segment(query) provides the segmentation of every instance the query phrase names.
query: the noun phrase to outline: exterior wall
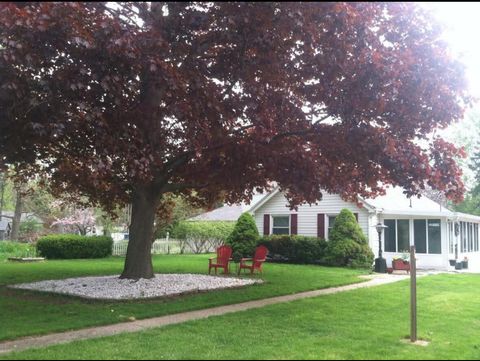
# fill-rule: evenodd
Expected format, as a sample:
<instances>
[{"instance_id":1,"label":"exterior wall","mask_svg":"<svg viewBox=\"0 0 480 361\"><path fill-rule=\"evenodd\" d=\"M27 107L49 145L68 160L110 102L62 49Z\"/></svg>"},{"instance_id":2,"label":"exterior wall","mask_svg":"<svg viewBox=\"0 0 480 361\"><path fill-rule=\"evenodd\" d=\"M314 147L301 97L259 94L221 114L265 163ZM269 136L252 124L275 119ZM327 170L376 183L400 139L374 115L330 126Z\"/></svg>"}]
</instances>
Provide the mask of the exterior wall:
<instances>
[{"instance_id":1,"label":"exterior wall","mask_svg":"<svg viewBox=\"0 0 480 361\"><path fill-rule=\"evenodd\" d=\"M360 226L367 237L369 236L369 212L364 208L360 208L354 203L345 202L340 196L326 193L324 193L323 198L317 205L303 205L299 206L297 211L288 209L288 202L281 192L276 194L257 210L254 215L257 227L260 233L263 234L264 214L275 215L283 215L298 214L298 235L317 237L317 214L321 213L325 214L325 230L328 231L328 215L338 215L343 208L350 209L353 213L358 213L358 221ZM270 222L270 227L272 226L272 222Z\"/></svg>"},{"instance_id":2,"label":"exterior wall","mask_svg":"<svg viewBox=\"0 0 480 361\"><path fill-rule=\"evenodd\" d=\"M275 216L297 214L298 235L317 237L317 214L325 214L325 234L328 230L328 215L338 215L343 208L350 209L353 213L358 213L358 222L364 233L368 238L370 246L376 258L378 257L378 235L374 226L379 222L383 223L384 219L409 219L409 226L410 244L414 245L414 230L413 221L416 219L441 219L441 240L442 254L417 254L417 264L420 269L438 269L445 270L449 269L449 255L448 232L447 217L436 216L432 217L401 215L388 215L378 214L373 211L368 211L365 207L360 208L356 204L344 201L339 195L325 193L322 200L315 205L300 205L296 211L288 209L288 202L280 191L272 197L268 201L255 211L254 216L260 234L263 234L263 230L264 214ZM393 257L401 255L401 253L387 252L384 251L383 255L387 262L387 266L391 267ZM465 254L470 259L470 268L474 260L476 263L478 255L478 263L480 266L480 253L473 254ZM385 250L384 232L382 235L382 249ZM465 255L459 252L459 259ZM273 222L270 220L270 233Z\"/></svg>"},{"instance_id":3,"label":"exterior wall","mask_svg":"<svg viewBox=\"0 0 480 361\"><path fill-rule=\"evenodd\" d=\"M456 244L458 248L458 254L457 261L463 261L466 256L468 259L468 271L476 273L480 273L480 251L464 251L462 252L461 248L461 244L462 240L460 234L454 236L454 244ZM479 224L479 238L480 236L480 223L478 220L474 220L465 218L461 218L456 222L466 222L475 223ZM449 259L455 259L455 254L453 253L449 255Z\"/></svg>"},{"instance_id":4,"label":"exterior wall","mask_svg":"<svg viewBox=\"0 0 480 361\"><path fill-rule=\"evenodd\" d=\"M371 248L376 258L378 257L379 246L378 238L378 234L375 227L374 226L378 223L379 219L378 215L375 213L371 213L369 216L369 236L368 236L370 248ZM382 245L382 249L385 249L383 248L383 243Z\"/></svg>"}]
</instances>

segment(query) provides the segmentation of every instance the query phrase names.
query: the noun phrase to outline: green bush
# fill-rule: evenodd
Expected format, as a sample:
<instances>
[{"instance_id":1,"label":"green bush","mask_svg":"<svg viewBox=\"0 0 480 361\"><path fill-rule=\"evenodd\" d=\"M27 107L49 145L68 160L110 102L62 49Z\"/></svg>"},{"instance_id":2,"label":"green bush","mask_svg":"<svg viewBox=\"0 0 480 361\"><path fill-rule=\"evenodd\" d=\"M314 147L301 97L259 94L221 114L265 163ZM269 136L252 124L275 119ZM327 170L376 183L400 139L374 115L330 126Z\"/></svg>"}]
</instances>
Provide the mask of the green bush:
<instances>
[{"instance_id":1,"label":"green bush","mask_svg":"<svg viewBox=\"0 0 480 361\"><path fill-rule=\"evenodd\" d=\"M226 243L232 247L233 251L233 259L237 261L243 257L252 257L253 254L258 242L259 238L259 233L252 215L247 212L241 215L237 221L233 230L230 235L227 239Z\"/></svg>"},{"instance_id":2,"label":"green bush","mask_svg":"<svg viewBox=\"0 0 480 361\"><path fill-rule=\"evenodd\" d=\"M192 238L205 239L216 239L226 241L228 237L231 233L235 225L235 222L223 221L181 221L174 226L169 236L174 239L186 239L190 237Z\"/></svg>"},{"instance_id":3,"label":"green bush","mask_svg":"<svg viewBox=\"0 0 480 361\"><path fill-rule=\"evenodd\" d=\"M343 266L367 268L371 268L373 262L374 256L368 244L367 238L363 233L353 213L347 209L343 209L340 214L336 217L334 225L329 234L329 239L326 251L326 260L328 264L336 266Z\"/></svg>"},{"instance_id":4,"label":"green bush","mask_svg":"<svg viewBox=\"0 0 480 361\"><path fill-rule=\"evenodd\" d=\"M49 235L40 238L37 243L37 250L40 256L46 257L48 259L80 259L103 258L111 255L113 242L111 237L103 236L83 236L71 234L60 234L56 235Z\"/></svg>"},{"instance_id":5,"label":"green bush","mask_svg":"<svg viewBox=\"0 0 480 361\"><path fill-rule=\"evenodd\" d=\"M43 230L43 225L36 220L34 219L28 219L24 221L23 220L20 224L19 231L19 239L24 240L34 240L38 238L41 234Z\"/></svg>"},{"instance_id":6,"label":"green bush","mask_svg":"<svg viewBox=\"0 0 480 361\"><path fill-rule=\"evenodd\" d=\"M327 246L327 242L321 238L293 235L274 235L260 238L259 245L265 245L269 250L269 257L274 261L285 262L299 264L322 264L325 256L325 251Z\"/></svg>"},{"instance_id":7,"label":"green bush","mask_svg":"<svg viewBox=\"0 0 480 361\"><path fill-rule=\"evenodd\" d=\"M22 243L15 241L0 241L0 259L6 259L10 257L34 257L36 254L36 250L34 245L29 243Z\"/></svg>"}]
</instances>

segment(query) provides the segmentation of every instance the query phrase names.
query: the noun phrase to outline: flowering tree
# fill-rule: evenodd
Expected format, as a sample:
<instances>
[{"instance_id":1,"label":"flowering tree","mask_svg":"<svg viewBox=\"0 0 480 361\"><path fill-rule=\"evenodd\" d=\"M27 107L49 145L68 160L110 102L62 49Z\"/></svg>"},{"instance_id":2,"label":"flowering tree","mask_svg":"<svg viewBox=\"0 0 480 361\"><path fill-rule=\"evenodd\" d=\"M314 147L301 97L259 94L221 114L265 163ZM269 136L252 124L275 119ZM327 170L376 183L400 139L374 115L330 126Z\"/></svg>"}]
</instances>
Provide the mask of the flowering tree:
<instances>
[{"instance_id":1,"label":"flowering tree","mask_svg":"<svg viewBox=\"0 0 480 361\"><path fill-rule=\"evenodd\" d=\"M95 227L95 218L94 213L92 209L75 209L72 215L59 219L52 223L52 227L60 225L66 228L71 231L78 232L82 235L85 235Z\"/></svg>"},{"instance_id":2,"label":"flowering tree","mask_svg":"<svg viewBox=\"0 0 480 361\"><path fill-rule=\"evenodd\" d=\"M122 278L153 277L151 250L155 213L166 214L171 208L166 194L182 195L196 206L211 206L221 194L229 203L250 199L255 190L265 190L275 180L288 197L292 206L321 199L321 190L339 194L349 200L381 194L388 183L404 187L409 195L417 195L426 184L445 193L451 199L461 200L464 188L454 159L462 152L441 138L429 136L437 127L444 127L463 116L463 108L468 99L463 67L449 55L448 47L440 40L440 30L425 10L413 3L378 3L184 2L180 3L136 2L110 4L99 2L21 2L0 4L0 163L13 164L25 175L47 173L54 191L86 196L90 203L111 209L128 203L132 204L129 246Z\"/></svg>"}]
</instances>

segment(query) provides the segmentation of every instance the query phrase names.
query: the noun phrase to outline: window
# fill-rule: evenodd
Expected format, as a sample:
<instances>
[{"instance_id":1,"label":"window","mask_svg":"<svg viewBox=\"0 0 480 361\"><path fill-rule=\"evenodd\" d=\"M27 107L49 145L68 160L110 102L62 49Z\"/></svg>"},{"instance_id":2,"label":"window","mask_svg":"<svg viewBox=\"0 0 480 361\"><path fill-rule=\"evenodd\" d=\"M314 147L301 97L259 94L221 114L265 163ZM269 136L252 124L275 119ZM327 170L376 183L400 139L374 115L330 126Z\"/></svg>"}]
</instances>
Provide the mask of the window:
<instances>
[{"instance_id":1,"label":"window","mask_svg":"<svg viewBox=\"0 0 480 361\"><path fill-rule=\"evenodd\" d=\"M478 224L474 224L474 251L477 252L479 251L479 246L478 229Z\"/></svg>"},{"instance_id":2,"label":"window","mask_svg":"<svg viewBox=\"0 0 480 361\"><path fill-rule=\"evenodd\" d=\"M464 222L460 222L460 228L459 226L460 231L459 235L460 239L460 252L465 253L472 252L476 252L480 251L479 227L479 223Z\"/></svg>"},{"instance_id":3,"label":"window","mask_svg":"<svg viewBox=\"0 0 480 361\"><path fill-rule=\"evenodd\" d=\"M396 252L396 221L394 220L384 220L384 225L389 227L385 229L384 233L385 247L384 245L385 251L386 252Z\"/></svg>"},{"instance_id":4,"label":"window","mask_svg":"<svg viewBox=\"0 0 480 361\"><path fill-rule=\"evenodd\" d=\"M409 250L410 239L409 230L409 220L396 220L388 219L383 222L388 228L385 229L385 252L405 252Z\"/></svg>"},{"instance_id":5,"label":"window","mask_svg":"<svg viewBox=\"0 0 480 361\"><path fill-rule=\"evenodd\" d=\"M441 221L439 220L428 220L428 253L433 254L441 254Z\"/></svg>"},{"instance_id":6,"label":"window","mask_svg":"<svg viewBox=\"0 0 480 361\"><path fill-rule=\"evenodd\" d=\"M468 252L472 252L473 244L473 234L472 230L473 228L473 224L469 223L467 223L467 246Z\"/></svg>"},{"instance_id":7,"label":"window","mask_svg":"<svg viewBox=\"0 0 480 361\"><path fill-rule=\"evenodd\" d=\"M414 220L414 243L416 248L416 252L419 253L427 253L427 245L426 224L425 220Z\"/></svg>"},{"instance_id":8,"label":"window","mask_svg":"<svg viewBox=\"0 0 480 361\"><path fill-rule=\"evenodd\" d=\"M328 231L327 238L328 240L330 232L333 227L335 222L336 216L328 216Z\"/></svg>"},{"instance_id":9,"label":"window","mask_svg":"<svg viewBox=\"0 0 480 361\"><path fill-rule=\"evenodd\" d=\"M400 252L408 252L410 247L409 221L410 220L397 220L397 251Z\"/></svg>"},{"instance_id":10,"label":"window","mask_svg":"<svg viewBox=\"0 0 480 361\"><path fill-rule=\"evenodd\" d=\"M290 234L290 217L288 216L272 216L273 220L272 234L277 235L281 235Z\"/></svg>"},{"instance_id":11,"label":"window","mask_svg":"<svg viewBox=\"0 0 480 361\"><path fill-rule=\"evenodd\" d=\"M441 239L441 221L438 219L432 219L428 220L424 219L415 219L413 222L413 230L414 242L417 253L430 254L441 254L442 250ZM389 227L385 231L385 235L384 239L386 252L397 252L399 253L408 252L410 247L410 221L403 219L394 220L393 218L389 220L385 220L384 224ZM450 224L450 228L453 230L453 225ZM473 226L472 228L472 236L473 234ZM449 246L453 247L453 243Z\"/></svg>"},{"instance_id":12,"label":"window","mask_svg":"<svg viewBox=\"0 0 480 361\"><path fill-rule=\"evenodd\" d=\"M452 222L448 222L448 230L447 234L448 234L449 253L452 254L454 253L454 241L453 243L454 237L454 223Z\"/></svg>"}]
</instances>

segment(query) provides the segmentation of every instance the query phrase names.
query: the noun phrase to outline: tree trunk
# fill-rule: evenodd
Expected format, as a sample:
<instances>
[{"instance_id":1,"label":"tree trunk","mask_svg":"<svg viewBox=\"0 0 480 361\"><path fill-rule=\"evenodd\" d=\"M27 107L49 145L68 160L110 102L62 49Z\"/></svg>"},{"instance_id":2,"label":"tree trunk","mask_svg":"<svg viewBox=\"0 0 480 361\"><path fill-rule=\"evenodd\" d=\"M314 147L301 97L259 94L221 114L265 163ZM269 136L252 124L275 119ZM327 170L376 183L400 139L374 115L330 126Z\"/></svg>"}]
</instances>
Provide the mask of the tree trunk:
<instances>
[{"instance_id":1,"label":"tree trunk","mask_svg":"<svg viewBox=\"0 0 480 361\"><path fill-rule=\"evenodd\" d=\"M12 227L10 237L11 240L18 240L21 220L21 216L23 208L23 195L21 191L20 187L18 187L16 193L16 201L14 215L12 222Z\"/></svg>"},{"instance_id":2,"label":"tree trunk","mask_svg":"<svg viewBox=\"0 0 480 361\"><path fill-rule=\"evenodd\" d=\"M158 204L159 194L153 189L143 188L138 190L133 193L131 222L129 230L129 240L124 269L120 278L127 279L153 278L154 277L151 253L152 242L154 237L154 224L155 216Z\"/></svg>"}]
</instances>

